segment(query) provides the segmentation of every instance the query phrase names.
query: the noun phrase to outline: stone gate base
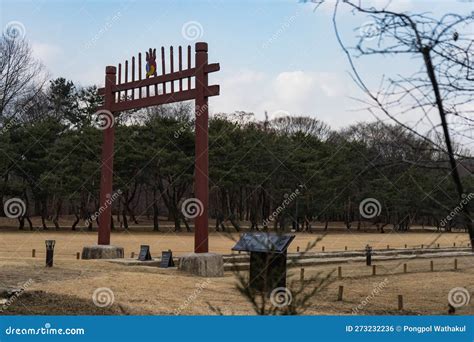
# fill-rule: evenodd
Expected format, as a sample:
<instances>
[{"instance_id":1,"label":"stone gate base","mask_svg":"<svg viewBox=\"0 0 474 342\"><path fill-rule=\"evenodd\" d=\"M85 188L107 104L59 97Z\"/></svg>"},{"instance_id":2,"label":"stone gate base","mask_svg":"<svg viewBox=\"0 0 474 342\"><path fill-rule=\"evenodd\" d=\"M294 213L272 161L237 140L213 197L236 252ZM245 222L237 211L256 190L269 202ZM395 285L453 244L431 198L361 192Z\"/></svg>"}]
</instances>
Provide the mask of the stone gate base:
<instances>
[{"instance_id":1,"label":"stone gate base","mask_svg":"<svg viewBox=\"0 0 474 342\"><path fill-rule=\"evenodd\" d=\"M121 247L109 245L95 245L93 246L84 246L82 253L82 259L113 259L124 258L124 249Z\"/></svg>"},{"instance_id":2,"label":"stone gate base","mask_svg":"<svg viewBox=\"0 0 474 342\"><path fill-rule=\"evenodd\" d=\"M192 254L187 254L180 257L179 262L178 269L198 276L207 277L224 277L224 266L223 259L222 255L218 254L210 253L190 253Z\"/></svg>"}]
</instances>

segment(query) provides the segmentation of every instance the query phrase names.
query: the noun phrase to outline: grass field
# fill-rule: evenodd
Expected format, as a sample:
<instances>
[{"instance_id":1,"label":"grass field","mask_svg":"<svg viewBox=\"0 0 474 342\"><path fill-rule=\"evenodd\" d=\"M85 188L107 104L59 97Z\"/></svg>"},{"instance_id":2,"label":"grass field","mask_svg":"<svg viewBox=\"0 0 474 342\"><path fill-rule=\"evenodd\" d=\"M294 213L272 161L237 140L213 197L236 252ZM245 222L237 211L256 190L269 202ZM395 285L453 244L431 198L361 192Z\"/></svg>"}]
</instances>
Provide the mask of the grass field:
<instances>
[{"instance_id":1,"label":"grass field","mask_svg":"<svg viewBox=\"0 0 474 342\"><path fill-rule=\"evenodd\" d=\"M439 234L431 231L402 233L374 233L352 232L344 231L325 235L318 234L298 233L289 248L289 252L296 252L297 248L305 249L308 243L315 241L318 237L322 237L314 249L320 251L324 245L325 251L343 251L347 245L347 250L357 250L362 249L368 244L377 249L386 249L388 244L390 248L404 248L405 244L409 247L418 247L438 244L442 247L462 246L466 247L469 242L467 234L455 233L449 233ZM30 257L32 249L36 250L37 255L45 254L45 239L56 239L55 255L59 258L75 258L77 252L81 252L83 246L97 244L97 232L52 231L8 231L0 232L0 257ZM161 251L171 249L176 256L193 251L194 237L193 233L183 233L117 232L112 234L111 244L124 247L126 257L132 252L138 253L141 244L150 245L152 255L161 256ZM210 233L210 251L223 254L229 254L240 234Z\"/></svg>"},{"instance_id":2,"label":"grass field","mask_svg":"<svg viewBox=\"0 0 474 342\"><path fill-rule=\"evenodd\" d=\"M3 313L11 314L213 314L210 305L227 314L254 314L250 304L236 290L236 276L231 272L226 272L225 277L207 279L190 276L176 270L142 266L123 266L99 260L75 260L76 252L80 252L84 245L95 244L97 234L88 232L41 231L29 232L0 232L0 287L20 287L27 282L29 288ZM472 292L474 288L474 257L458 257L458 271L453 270L454 258L435 258L435 272L430 271L429 260L408 260L408 274L403 274L403 267L400 261L377 262L379 274L371 276L371 268L356 262L340 264L343 268L343 279L334 279L332 283L314 298L306 314L351 314L353 309L367 298L380 283L384 284L383 290L359 310L359 314L397 314L397 295L403 295L405 304L403 314L447 314L447 294L453 287L465 287ZM368 243L377 248L413 246L436 244L448 247L468 244L467 235L454 233L440 235L430 232L422 232L398 234L360 233L341 232L325 235L315 248L319 252L324 245L326 251L361 249ZM124 247L127 254L133 251L138 252L140 244L149 244L155 257L169 248L177 255L192 251L193 235L188 233L130 233L122 232L112 234L112 243ZM228 235L213 233L210 237L210 250L228 255L238 234ZM114 304L107 308L98 308L91 299L95 289L106 287L114 292ZM44 266L44 239L56 239L55 267L47 270ZM289 251L296 251L297 245L302 248L320 235L314 234L298 234ZM307 279L321 270L325 275L337 269L338 264L310 267L305 270ZM299 269L290 269L288 281L298 283ZM473 306L469 305L458 309L458 313L474 314ZM344 301L336 301L339 285L344 285ZM35 247L37 258L31 258L31 251Z\"/></svg>"},{"instance_id":3,"label":"grass field","mask_svg":"<svg viewBox=\"0 0 474 342\"><path fill-rule=\"evenodd\" d=\"M68 260L58 260L52 269L45 269L43 260L26 259L22 260L2 259L0 270L0 281L3 286L20 286L31 279L32 283L22 295L6 310L4 314L137 314L192 315L214 314L209 305L218 308L226 315L239 314L246 315L254 313L249 303L238 292L235 287L235 275L229 272L222 278L198 278L184 274L174 269L162 269L144 266L126 267L102 261ZM371 276L371 268L359 263L343 265L343 279L337 279L319 294L313 298L305 314L352 314L352 310L366 300L366 304L359 310L359 314L447 314L448 308L447 295L453 287L466 287L471 293L474 289L474 257L460 257L458 263L459 271L453 271L453 258L435 259L435 272L430 272L428 260L413 260L408 262L409 273L405 274L399 262L385 262L377 263L380 275ZM114 304L108 308L99 308L94 305L92 297L95 290L103 287L112 289L114 296ZM307 278L319 271L326 273L333 271L338 265L333 265L306 269ZM471 304L458 309L457 314L474 314L474 308ZM397 297L400 293L404 296L404 311L400 312L397 308ZM336 301L339 284L344 286L344 301ZM375 296L367 301L374 289L384 283L383 289ZM289 280L298 279L298 269L290 271ZM305 285L311 287L312 283ZM300 280L294 280L295 284Z\"/></svg>"}]
</instances>

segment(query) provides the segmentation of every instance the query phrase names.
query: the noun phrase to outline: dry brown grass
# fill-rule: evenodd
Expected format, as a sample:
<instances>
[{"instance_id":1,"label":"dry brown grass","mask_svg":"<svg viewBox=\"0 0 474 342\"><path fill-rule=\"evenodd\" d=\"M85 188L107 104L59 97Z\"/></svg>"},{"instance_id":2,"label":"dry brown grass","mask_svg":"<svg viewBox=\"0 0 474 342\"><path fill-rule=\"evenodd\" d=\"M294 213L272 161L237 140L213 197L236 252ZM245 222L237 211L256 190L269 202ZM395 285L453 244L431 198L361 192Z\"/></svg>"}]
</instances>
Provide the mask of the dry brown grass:
<instances>
[{"instance_id":1,"label":"dry brown grass","mask_svg":"<svg viewBox=\"0 0 474 342\"><path fill-rule=\"evenodd\" d=\"M8 309L7 314L173 314L213 314L208 304L221 309L224 314L253 314L252 308L236 289L236 276L228 271L223 278L213 278L208 281L181 273L175 269L162 269L144 266L128 267L101 261L74 260L75 253L81 251L82 246L96 243L96 233L80 232L16 232L0 232L0 286L20 286L31 278L35 283ZM376 286L387 278L385 288L360 310L360 314L397 314L397 294L404 294L406 314L447 314L447 294L452 287L464 287L474 291L474 257L459 257L459 271L453 271L453 258L435 258L435 272L430 272L428 259L403 261L386 261L377 263L379 275L371 277L371 268L359 263L342 263L344 279L337 279L314 299L306 314L348 314L370 294ZM439 235L425 232L400 234L340 233L327 235L317 246L318 251L324 245L326 250L361 249L368 243L376 247L385 248L388 243L392 247L403 247L405 243L411 246L432 243ZM125 247L126 253L139 250L139 244L149 244L154 255L169 248L177 255L192 251L193 235L184 233L178 235L170 233L113 233L112 243ZM92 294L98 287L107 287L114 291L115 303L111 308L99 309L92 302ZM228 236L214 233L210 237L210 250L228 255L234 242ZM47 270L44 266L44 239L56 239L55 267ZM467 244L466 234L442 234L436 242L444 246ZM295 251L297 246L303 247L316 238L317 234L298 234L289 251ZM328 273L337 269L338 264L305 268L306 278L320 271ZM344 302L335 301L339 284L344 286ZM462 314L474 314L473 304L457 310ZM299 269L292 269L289 273L289 280L299 277ZM408 262L409 274L403 274L403 262ZM37 258L31 258L31 248L37 248Z\"/></svg>"},{"instance_id":2,"label":"dry brown grass","mask_svg":"<svg viewBox=\"0 0 474 342\"><path fill-rule=\"evenodd\" d=\"M363 249L367 243L377 249L379 248L386 249L388 244L391 248L404 248L405 244L412 246L428 245L433 243L438 244L442 247L452 247L454 242L458 246L467 246L469 241L467 234L455 233L448 233L440 234L427 231L425 232L393 233L384 233L342 232L327 234L317 245L314 250L320 251L323 245L326 251L342 251L347 246L348 250L354 250ZM35 249L38 256L44 255L45 251L44 240L49 239L56 240L55 255L59 258L74 258L77 252L81 252L83 246L97 244L97 232L43 231L5 231L0 233L0 257L26 257L31 256L31 250ZM124 247L126 257L132 252L138 253L141 244L150 245L152 255L161 256L161 251L170 249L178 256L192 251L194 246L193 233L184 233L114 232L111 238L112 244ZM223 254L229 254L239 235L235 234L214 233L210 233L210 251ZM318 234L298 233L289 248L289 252L296 252L298 245L303 251L306 245L322 235Z\"/></svg>"},{"instance_id":3,"label":"dry brown grass","mask_svg":"<svg viewBox=\"0 0 474 342\"><path fill-rule=\"evenodd\" d=\"M173 315L177 313L187 315L213 314L208 304L221 309L224 314L254 314L248 302L238 292L235 287L235 276L231 273L226 273L224 278L198 278L184 274L174 269L163 269L142 266L132 267L121 266L103 261L61 260L51 269L45 269L43 261L30 259L18 260L0 259L0 284L7 286L20 286L30 278L35 281L20 298L7 310L6 314L157 314ZM429 272L429 260L408 260L409 274L403 274L403 268L399 261L378 263L380 275L371 276L371 268L359 263L343 264L343 279L337 279L314 299L306 314L351 314L353 309L372 293L375 287L385 280L385 285L379 294L375 296L360 310L360 314L400 314L397 310L397 294L404 294L405 310L402 314L447 314L447 294L452 287L465 287L472 292L474 288L474 270L472 266L473 257L463 257L459 259L459 271L453 271L453 258L435 259L435 272ZM114 292L115 302L111 308L101 309L94 306L91 298L94 291L100 287L108 287ZM331 272L338 266L336 265L305 269L308 277L318 271ZM459 314L474 314L473 304L457 310ZM336 299L339 284L344 286L344 300L340 303ZM299 270L295 269L290 272L289 279L296 279Z\"/></svg>"}]
</instances>

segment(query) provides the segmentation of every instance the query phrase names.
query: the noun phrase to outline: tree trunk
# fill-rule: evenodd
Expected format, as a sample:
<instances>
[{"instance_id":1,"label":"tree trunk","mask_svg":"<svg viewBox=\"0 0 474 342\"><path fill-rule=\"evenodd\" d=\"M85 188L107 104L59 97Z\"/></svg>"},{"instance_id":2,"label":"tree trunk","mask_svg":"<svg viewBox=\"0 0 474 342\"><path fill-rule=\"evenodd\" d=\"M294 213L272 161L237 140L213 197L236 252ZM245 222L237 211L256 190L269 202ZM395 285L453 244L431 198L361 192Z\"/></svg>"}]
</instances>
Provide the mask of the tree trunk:
<instances>
[{"instance_id":1,"label":"tree trunk","mask_svg":"<svg viewBox=\"0 0 474 342\"><path fill-rule=\"evenodd\" d=\"M451 170L451 174L458 193L459 200L463 201L465 196L463 187L458 170L452 147L451 140L442 99L439 89L438 82L436 78L434 66L433 66L429 47L423 47L423 55L426 68L432 85L436 100L436 104L439 112L449 159ZM472 251L474 251L474 227L468 205L463 205L463 213L466 220L466 226L468 230L470 238Z\"/></svg>"}]
</instances>

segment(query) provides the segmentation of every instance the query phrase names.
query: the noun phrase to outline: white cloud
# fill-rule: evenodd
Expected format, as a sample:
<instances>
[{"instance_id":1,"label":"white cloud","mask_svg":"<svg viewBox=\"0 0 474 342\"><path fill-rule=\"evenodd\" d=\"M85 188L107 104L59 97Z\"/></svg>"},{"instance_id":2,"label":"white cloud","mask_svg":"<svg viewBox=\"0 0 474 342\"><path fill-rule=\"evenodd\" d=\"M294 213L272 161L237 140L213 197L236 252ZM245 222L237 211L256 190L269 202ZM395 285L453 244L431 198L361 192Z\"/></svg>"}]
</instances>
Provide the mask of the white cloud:
<instances>
[{"instance_id":1,"label":"white cloud","mask_svg":"<svg viewBox=\"0 0 474 342\"><path fill-rule=\"evenodd\" d=\"M47 43L33 42L31 46L33 55L36 59L40 60L43 64L47 66L52 66L60 61L63 51L59 46Z\"/></svg>"},{"instance_id":2,"label":"white cloud","mask_svg":"<svg viewBox=\"0 0 474 342\"><path fill-rule=\"evenodd\" d=\"M356 113L349 111L356 106L349 98L350 79L343 73L339 74L327 72L319 72L298 70L294 71L285 71L273 76L266 75L261 72L249 70L238 70L232 73L228 72L212 83L220 84L221 92L219 97L209 99L212 112L223 112L230 113L236 110L243 110L253 112L257 119L263 119L266 110L269 114L287 112L293 115L306 115L315 117L328 123L335 128L340 127L359 120L371 120L372 116L366 113Z\"/></svg>"}]
</instances>

